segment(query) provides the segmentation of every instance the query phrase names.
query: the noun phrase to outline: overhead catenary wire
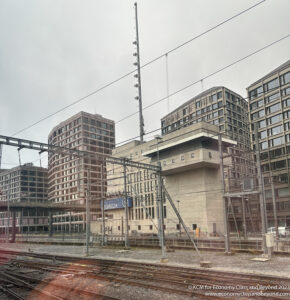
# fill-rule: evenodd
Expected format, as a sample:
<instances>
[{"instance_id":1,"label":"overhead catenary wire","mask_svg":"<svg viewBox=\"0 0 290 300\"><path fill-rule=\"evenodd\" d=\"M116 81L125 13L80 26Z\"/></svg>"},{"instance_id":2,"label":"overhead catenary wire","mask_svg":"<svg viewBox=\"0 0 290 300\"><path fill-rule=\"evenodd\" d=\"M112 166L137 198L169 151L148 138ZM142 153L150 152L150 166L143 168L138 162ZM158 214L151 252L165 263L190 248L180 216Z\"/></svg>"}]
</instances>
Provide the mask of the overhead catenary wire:
<instances>
[{"instance_id":1,"label":"overhead catenary wire","mask_svg":"<svg viewBox=\"0 0 290 300\"><path fill-rule=\"evenodd\" d=\"M174 92L169 95L158 100L143 108L143 110L147 109L167 99L172 96L177 94L198 83L202 80L206 79L216 74L221 72L234 65L258 53L278 43L287 38L289 38L289 34L285 36L261 48L233 62L228 65L223 67L208 75ZM116 124L121 122L137 114L139 112L137 111L123 118L116 122ZM135 137L118 143L115 145L119 145L121 144L132 140L138 138L138 136ZM147 135L155 132L161 129L161 128L153 130L151 130L143 135ZM246 99L249 97L246 97L242 99ZM39 161L39 159L38 159L34 161Z\"/></svg>"},{"instance_id":2,"label":"overhead catenary wire","mask_svg":"<svg viewBox=\"0 0 290 300\"><path fill-rule=\"evenodd\" d=\"M229 68L246 59L270 47L284 40L290 36L289 34L285 36L268 44L265 46L256 50L245 56L237 60L236 60L229 64L205 76L185 86L166 96L159 99L144 107L143 110L147 109L157 104L166 100L170 97L174 96L187 89L199 83L204 80L209 78ZM136 112L130 114L123 118L117 121L116 124L117 124L137 114L138 112L139 111L134 111Z\"/></svg>"},{"instance_id":3,"label":"overhead catenary wire","mask_svg":"<svg viewBox=\"0 0 290 300\"><path fill-rule=\"evenodd\" d=\"M59 113L76 104L79 103L96 94L111 86L136 72L137 69L134 69L110 82L82 97L77 99L71 103L50 114L14 133L12 136L14 136L27 130ZM167 54L172 53L177 50L181 48L195 40L199 38L216 29L230 21L244 14L249 11L265 2L267 0L263 0L259 2L238 13L227 19L208 29L186 41L173 48L165 53L149 61L141 66L140 68L144 68L161 59Z\"/></svg>"}]
</instances>

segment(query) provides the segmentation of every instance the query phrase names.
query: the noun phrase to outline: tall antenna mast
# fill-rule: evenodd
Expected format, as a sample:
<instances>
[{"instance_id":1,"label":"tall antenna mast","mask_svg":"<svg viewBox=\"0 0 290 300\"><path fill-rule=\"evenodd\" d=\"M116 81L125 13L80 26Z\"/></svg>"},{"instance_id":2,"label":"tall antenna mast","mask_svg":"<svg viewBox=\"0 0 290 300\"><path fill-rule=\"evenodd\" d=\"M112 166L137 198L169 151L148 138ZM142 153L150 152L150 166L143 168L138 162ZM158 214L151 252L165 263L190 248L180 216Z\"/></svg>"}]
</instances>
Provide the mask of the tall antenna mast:
<instances>
[{"instance_id":1,"label":"tall antenna mast","mask_svg":"<svg viewBox=\"0 0 290 300\"><path fill-rule=\"evenodd\" d=\"M135 9L136 30L136 40L132 43L136 46L136 50L137 52L133 54L136 58L137 61L133 64L138 67L137 68L137 72L138 73L133 76L138 79L138 81L134 86L139 89L138 90L138 94L139 95L134 98L139 101L139 117L140 137L140 142L143 143L143 138L145 133L144 130L144 122L142 104L141 84L141 80L140 61L140 56L139 43L138 24L137 4L135 1L134 5Z\"/></svg>"}]
</instances>

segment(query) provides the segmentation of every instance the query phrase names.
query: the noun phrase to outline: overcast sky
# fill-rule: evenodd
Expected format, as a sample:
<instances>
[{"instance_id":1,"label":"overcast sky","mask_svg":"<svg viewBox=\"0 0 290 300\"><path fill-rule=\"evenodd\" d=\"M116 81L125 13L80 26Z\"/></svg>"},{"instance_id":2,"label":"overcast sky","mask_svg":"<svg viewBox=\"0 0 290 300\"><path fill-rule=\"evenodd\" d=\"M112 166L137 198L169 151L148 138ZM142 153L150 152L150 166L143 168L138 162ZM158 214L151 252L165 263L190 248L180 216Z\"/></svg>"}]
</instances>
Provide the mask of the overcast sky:
<instances>
[{"instance_id":1,"label":"overcast sky","mask_svg":"<svg viewBox=\"0 0 290 300\"><path fill-rule=\"evenodd\" d=\"M0 134L10 136L22 129L125 74L133 70L135 29L134 1L121 0L0 0ZM169 94L192 83L246 55L289 34L290 22L290 0L267 0L253 9L168 55L169 83ZM140 0L138 4L141 64L148 62L191 38L260 1L246 0ZM135 80L132 75L16 136L45 143L51 129L60 122L82 110L87 112L100 114L107 118L117 121L138 110L138 102L133 99L136 95ZM290 58L290 37L279 43L204 81L170 98L170 111L202 91L216 85L223 85L246 97L246 87ZM167 96L165 57L142 69L143 106ZM168 113L168 102L164 101L144 111L145 131L148 132L159 127L161 117ZM139 135L138 114L126 120L116 124L116 141L120 142ZM9 168L18 162L17 149L5 146L2 161L2 167ZM37 151L22 150L21 162L28 162L39 158Z\"/></svg>"}]
</instances>

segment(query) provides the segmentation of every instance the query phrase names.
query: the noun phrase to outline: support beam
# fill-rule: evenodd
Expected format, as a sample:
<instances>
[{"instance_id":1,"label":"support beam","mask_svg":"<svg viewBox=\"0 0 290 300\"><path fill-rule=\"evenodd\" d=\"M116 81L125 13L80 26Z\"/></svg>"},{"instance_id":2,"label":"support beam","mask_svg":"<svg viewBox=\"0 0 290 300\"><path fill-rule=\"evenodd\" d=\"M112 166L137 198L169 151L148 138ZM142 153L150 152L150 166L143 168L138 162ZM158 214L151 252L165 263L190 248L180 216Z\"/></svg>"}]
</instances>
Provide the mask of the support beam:
<instances>
[{"instance_id":1,"label":"support beam","mask_svg":"<svg viewBox=\"0 0 290 300\"><path fill-rule=\"evenodd\" d=\"M192 243L197 253L200 258L201 260L202 258L202 257L195 243L193 238L191 237L189 232L184 222L175 205L170 195L166 189L164 185L165 184L162 184L164 193L167 198L169 201L175 213L179 220L179 221L183 227L186 234Z\"/></svg>"},{"instance_id":2,"label":"support beam","mask_svg":"<svg viewBox=\"0 0 290 300\"><path fill-rule=\"evenodd\" d=\"M126 168L127 170L126 164L126 160L124 159L123 169L124 175L124 189L125 211L125 248L129 248L129 236L128 219L128 203L127 186L127 175Z\"/></svg>"},{"instance_id":3,"label":"support beam","mask_svg":"<svg viewBox=\"0 0 290 300\"><path fill-rule=\"evenodd\" d=\"M97 158L101 160L105 160L107 164L108 163L116 164L120 165L124 165L124 158L119 158L110 156L103 154L93 154L90 152L58 146L28 140L20 139L12 137L0 135L0 144L5 145L12 146L23 149L23 148L35 150L40 151L44 151L58 153L65 155L69 155L79 157L88 157ZM150 170L156 172L160 170L159 166L138 162L133 161L128 159L125 159L127 166Z\"/></svg>"}]
</instances>

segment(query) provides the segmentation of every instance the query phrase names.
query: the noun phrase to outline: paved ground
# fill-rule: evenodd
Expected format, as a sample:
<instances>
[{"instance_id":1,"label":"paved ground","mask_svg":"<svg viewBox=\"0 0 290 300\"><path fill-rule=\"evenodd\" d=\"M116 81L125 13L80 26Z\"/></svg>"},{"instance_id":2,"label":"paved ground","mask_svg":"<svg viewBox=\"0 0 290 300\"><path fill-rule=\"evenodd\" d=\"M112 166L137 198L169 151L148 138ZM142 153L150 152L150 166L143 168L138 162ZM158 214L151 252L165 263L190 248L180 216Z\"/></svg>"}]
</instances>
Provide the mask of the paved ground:
<instances>
[{"instance_id":1,"label":"paved ground","mask_svg":"<svg viewBox=\"0 0 290 300\"><path fill-rule=\"evenodd\" d=\"M218 270L252 273L254 274L273 275L281 276L290 278L290 257L282 256L274 256L271 260L264 262L251 261L252 258L261 257L260 255L246 254L237 254L229 256L219 252L201 252L203 260L210 261L213 269ZM130 260L156 263L160 263L161 254L161 250L157 249L133 248L127 252L118 252L124 248L111 247L105 248L99 248L95 247L89 249L89 253L90 257L124 260ZM0 244L0 248L15 250L22 250L45 253L49 253L59 255L64 255L85 256L86 252L86 248L82 246L52 245L26 244L6 244ZM190 267L199 267L200 259L194 250L175 250L175 252L166 253L169 260L168 265L174 265Z\"/></svg>"}]
</instances>

